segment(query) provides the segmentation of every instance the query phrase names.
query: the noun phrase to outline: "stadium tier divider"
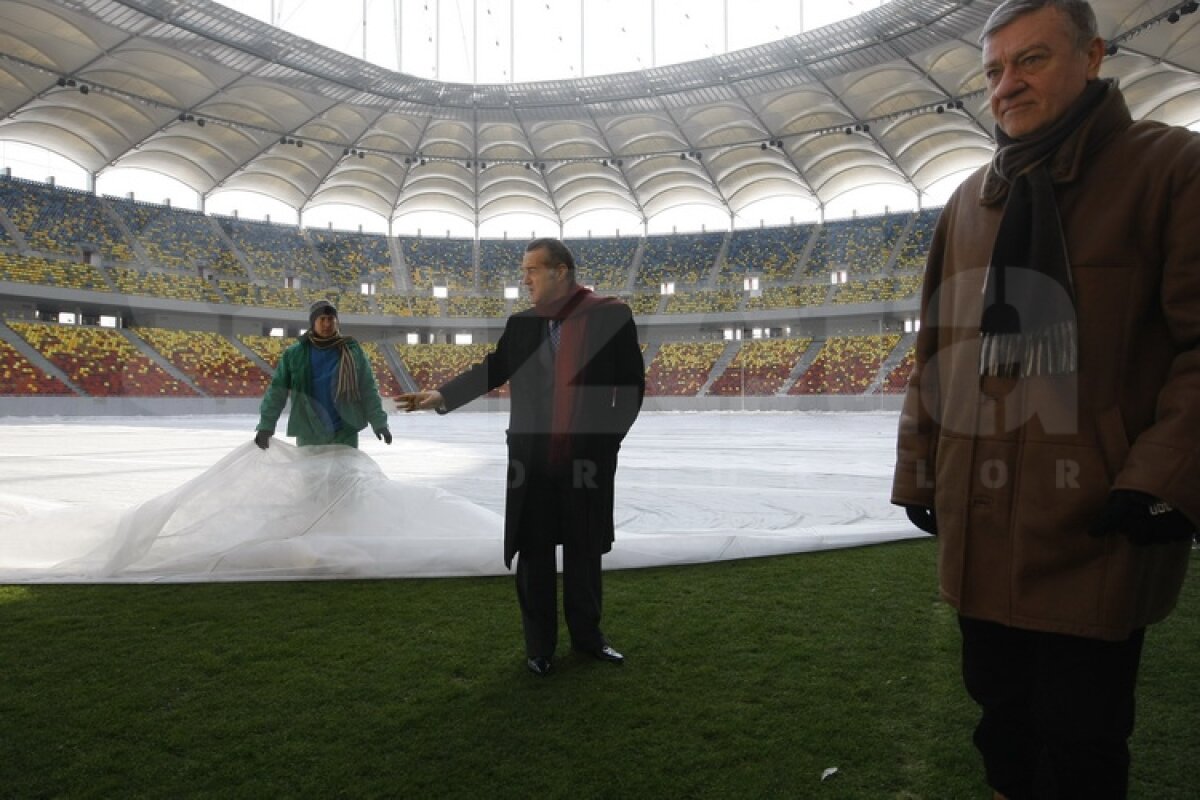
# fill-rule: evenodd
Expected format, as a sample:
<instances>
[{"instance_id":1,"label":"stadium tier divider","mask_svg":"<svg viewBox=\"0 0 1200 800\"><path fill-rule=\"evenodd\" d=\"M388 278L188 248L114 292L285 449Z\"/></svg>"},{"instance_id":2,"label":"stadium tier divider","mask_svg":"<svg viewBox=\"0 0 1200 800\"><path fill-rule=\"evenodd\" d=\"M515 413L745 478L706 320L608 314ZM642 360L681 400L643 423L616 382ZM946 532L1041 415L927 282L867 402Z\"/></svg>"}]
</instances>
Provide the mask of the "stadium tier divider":
<instances>
[{"instance_id":1,"label":"stadium tier divider","mask_svg":"<svg viewBox=\"0 0 1200 800\"><path fill-rule=\"evenodd\" d=\"M130 330L166 359L173 366L185 375L203 393L213 397L262 397L271 377L244 355L220 333L208 331L191 331L143 326L138 326Z\"/></svg>"},{"instance_id":2,"label":"stadium tier divider","mask_svg":"<svg viewBox=\"0 0 1200 800\"><path fill-rule=\"evenodd\" d=\"M702 396L710 394L710 387L726 370L735 357L740 353L742 342L737 340L728 340L720 354L714 362L705 381L697 391L697 396Z\"/></svg>"},{"instance_id":3,"label":"stadium tier divider","mask_svg":"<svg viewBox=\"0 0 1200 800\"><path fill-rule=\"evenodd\" d=\"M915 346L918 332L911 332L904 335L896 347L882 365L876 381L869 390L875 393L888 394L903 394L907 387L908 380L915 362Z\"/></svg>"},{"instance_id":4,"label":"stadium tier divider","mask_svg":"<svg viewBox=\"0 0 1200 800\"><path fill-rule=\"evenodd\" d=\"M812 344L812 339L808 337L743 340L731 358L724 363L718 362L715 371L721 371L706 388L705 393L712 396L776 396L787 389L798 376L793 374L800 361Z\"/></svg>"},{"instance_id":5,"label":"stadium tier divider","mask_svg":"<svg viewBox=\"0 0 1200 800\"><path fill-rule=\"evenodd\" d=\"M646 377L646 395L651 396L697 396L702 386L706 384L717 360L726 347L724 341L697 341L678 342L666 341L661 344L648 367Z\"/></svg>"},{"instance_id":6,"label":"stadium tier divider","mask_svg":"<svg viewBox=\"0 0 1200 800\"><path fill-rule=\"evenodd\" d=\"M24 238L20 231L12 222L9 218L3 207L0 207L0 247L7 247L15 244L19 250L27 249Z\"/></svg>"},{"instance_id":7,"label":"stadium tier divider","mask_svg":"<svg viewBox=\"0 0 1200 800\"><path fill-rule=\"evenodd\" d=\"M400 359L395 344L389 341L380 341L378 345L381 354L388 364L403 392L419 391L421 388Z\"/></svg>"},{"instance_id":8,"label":"stadium tier divider","mask_svg":"<svg viewBox=\"0 0 1200 800\"><path fill-rule=\"evenodd\" d=\"M136 348L116 329L41 322L9 321L9 326L34 348L65 373L73 384L90 396L97 397L123 396L136 397L195 397L198 393L185 383L176 379L159 364Z\"/></svg>"},{"instance_id":9,"label":"stadium tier divider","mask_svg":"<svg viewBox=\"0 0 1200 800\"><path fill-rule=\"evenodd\" d=\"M77 396L86 394L73 383L65 372L23 338L6 323L0 325L0 396Z\"/></svg>"},{"instance_id":10,"label":"stadium tier divider","mask_svg":"<svg viewBox=\"0 0 1200 800\"><path fill-rule=\"evenodd\" d=\"M120 334L135 348L178 381L188 386L198 395L209 395L188 374L173 363L167 355L154 348L150 343L132 330L128 329L118 329Z\"/></svg>"},{"instance_id":11,"label":"stadium tier divider","mask_svg":"<svg viewBox=\"0 0 1200 800\"><path fill-rule=\"evenodd\" d=\"M895 348L901 338L900 334L882 334L857 336L832 336L827 338L816 358L789 391L789 395L824 394L864 394L874 380L883 362Z\"/></svg>"}]
</instances>

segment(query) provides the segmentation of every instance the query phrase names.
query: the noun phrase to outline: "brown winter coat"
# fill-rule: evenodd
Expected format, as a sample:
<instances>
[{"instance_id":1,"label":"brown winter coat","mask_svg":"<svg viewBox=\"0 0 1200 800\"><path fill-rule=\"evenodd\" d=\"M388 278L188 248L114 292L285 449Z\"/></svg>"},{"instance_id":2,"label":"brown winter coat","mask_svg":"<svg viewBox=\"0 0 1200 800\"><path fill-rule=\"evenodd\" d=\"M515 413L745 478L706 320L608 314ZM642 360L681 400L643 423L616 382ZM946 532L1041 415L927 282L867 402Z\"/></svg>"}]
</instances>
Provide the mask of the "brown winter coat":
<instances>
[{"instance_id":1,"label":"brown winter coat","mask_svg":"<svg viewBox=\"0 0 1200 800\"><path fill-rule=\"evenodd\" d=\"M964 615L1017 627L1113 640L1165 617L1176 603L1188 561L1188 543L1137 547L1120 535L1095 539L1087 533L1112 488L1136 489L1167 501L1200 522L1200 203L1200 136L1182 129L1132 120L1116 88L1053 157L1051 169L1074 281L1079 332L1078 375L982 380L977 372L983 280L1003 206L983 206L978 199L986 169L975 173L956 191L939 219L927 266L915 365L902 412L892 502L934 507L939 531L939 571L942 596Z\"/></svg>"}]
</instances>

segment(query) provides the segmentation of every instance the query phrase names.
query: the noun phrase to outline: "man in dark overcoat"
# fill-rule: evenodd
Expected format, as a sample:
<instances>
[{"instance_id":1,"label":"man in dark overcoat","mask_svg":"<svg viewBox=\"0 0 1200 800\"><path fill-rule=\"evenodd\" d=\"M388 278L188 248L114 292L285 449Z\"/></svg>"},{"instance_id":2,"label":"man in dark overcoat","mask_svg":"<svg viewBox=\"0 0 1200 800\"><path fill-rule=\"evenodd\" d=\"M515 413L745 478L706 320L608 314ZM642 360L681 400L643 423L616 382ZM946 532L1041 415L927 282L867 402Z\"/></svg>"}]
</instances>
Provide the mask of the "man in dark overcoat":
<instances>
[{"instance_id":1,"label":"man in dark overcoat","mask_svg":"<svg viewBox=\"0 0 1200 800\"><path fill-rule=\"evenodd\" d=\"M533 308L510 316L494 351L479 363L435 390L404 394L398 399L407 411L433 409L445 414L508 382L511 392L504 553L506 567L517 556L516 582L524 632L528 668L540 677L549 673L558 639L556 547L562 546L564 611L573 649L619 665L625 658L610 645L600 629L602 606L601 556L612 548L614 483L619 447L639 412L645 388L644 365L631 310L615 298L601 297L576 282L574 256L560 240L545 238L529 243L522 262L522 283L530 292Z\"/></svg>"}]
</instances>

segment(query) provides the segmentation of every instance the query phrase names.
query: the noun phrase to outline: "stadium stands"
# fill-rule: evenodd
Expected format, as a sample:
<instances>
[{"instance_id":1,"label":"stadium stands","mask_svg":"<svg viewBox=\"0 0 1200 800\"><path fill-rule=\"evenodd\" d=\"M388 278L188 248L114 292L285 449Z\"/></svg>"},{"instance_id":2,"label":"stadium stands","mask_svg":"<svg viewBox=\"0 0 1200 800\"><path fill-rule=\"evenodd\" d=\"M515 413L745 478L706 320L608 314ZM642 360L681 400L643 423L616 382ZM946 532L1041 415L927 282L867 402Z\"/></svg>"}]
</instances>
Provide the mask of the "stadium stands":
<instances>
[{"instance_id":1,"label":"stadium stands","mask_svg":"<svg viewBox=\"0 0 1200 800\"><path fill-rule=\"evenodd\" d=\"M915 348L910 348L897 366L890 370L879 389L880 394L901 394L905 392L915 359Z\"/></svg>"},{"instance_id":2,"label":"stadium stands","mask_svg":"<svg viewBox=\"0 0 1200 800\"><path fill-rule=\"evenodd\" d=\"M442 306L439 300L427 295L414 296L392 295L382 295L375 298L379 313L390 316L409 317L434 318L443 316Z\"/></svg>"},{"instance_id":3,"label":"stadium stands","mask_svg":"<svg viewBox=\"0 0 1200 800\"><path fill-rule=\"evenodd\" d=\"M870 279L865 281L854 281L836 286L832 303L837 304L847 304L892 301L903 299L918 294L922 280L922 275L904 275Z\"/></svg>"},{"instance_id":4,"label":"stadium stands","mask_svg":"<svg viewBox=\"0 0 1200 800\"><path fill-rule=\"evenodd\" d=\"M417 317L432 318L446 316L442 309L442 303L437 299L431 296L425 296L411 296L409 299L409 305L412 315Z\"/></svg>"},{"instance_id":5,"label":"stadium stands","mask_svg":"<svg viewBox=\"0 0 1200 800\"><path fill-rule=\"evenodd\" d=\"M101 202L89 193L47 186L14 178L0 178L0 207L34 250L77 257L84 251L101 253L108 262L128 263L134 260L132 248L114 219L110 218Z\"/></svg>"},{"instance_id":6,"label":"stadium stands","mask_svg":"<svg viewBox=\"0 0 1200 800\"><path fill-rule=\"evenodd\" d=\"M307 311L309 302L299 290L221 279L218 282L220 290L232 303L263 308L275 308Z\"/></svg>"},{"instance_id":7,"label":"stadium stands","mask_svg":"<svg viewBox=\"0 0 1200 800\"><path fill-rule=\"evenodd\" d=\"M0 252L0 280L90 291L109 292L110 288L99 269L89 264L67 261L54 260L33 256L24 256L6 252Z\"/></svg>"},{"instance_id":8,"label":"stadium stands","mask_svg":"<svg viewBox=\"0 0 1200 800\"><path fill-rule=\"evenodd\" d=\"M660 345L646 374L646 394L650 396L695 396L707 380L718 358L725 349L725 342L667 342Z\"/></svg>"},{"instance_id":9,"label":"stadium stands","mask_svg":"<svg viewBox=\"0 0 1200 800\"><path fill-rule=\"evenodd\" d=\"M159 328L139 327L133 331L184 374L205 393L217 397L255 397L263 395L270 378L220 334L209 332L183 331Z\"/></svg>"},{"instance_id":10,"label":"stadium stands","mask_svg":"<svg viewBox=\"0 0 1200 800\"><path fill-rule=\"evenodd\" d=\"M379 295L374 299L379 313L390 316L407 317L415 316L409 302L409 297L401 295Z\"/></svg>"},{"instance_id":11,"label":"stadium stands","mask_svg":"<svg viewBox=\"0 0 1200 800\"><path fill-rule=\"evenodd\" d=\"M836 336L828 338L814 361L789 391L789 395L822 394L862 394L870 387L883 362L900 341L900 334L862 336Z\"/></svg>"},{"instance_id":12,"label":"stadium stands","mask_svg":"<svg viewBox=\"0 0 1200 800\"><path fill-rule=\"evenodd\" d=\"M732 284L740 288L745 278L752 275L758 276L763 283L775 283L793 280L814 226L802 225L792 227L737 230L731 234L730 245L718 280L723 285Z\"/></svg>"},{"instance_id":13,"label":"stadium stands","mask_svg":"<svg viewBox=\"0 0 1200 800\"><path fill-rule=\"evenodd\" d=\"M805 286L777 286L764 288L760 296L753 296L748 299L746 306L746 311L773 309L798 308L809 306L820 306L825 304L829 288L829 284L814 284Z\"/></svg>"},{"instance_id":14,"label":"stadium stands","mask_svg":"<svg viewBox=\"0 0 1200 800\"><path fill-rule=\"evenodd\" d=\"M452 296L447 299L447 315L451 317L492 318L503 316L505 304L502 297Z\"/></svg>"},{"instance_id":15,"label":"stadium stands","mask_svg":"<svg viewBox=\"0 0 1200 800\"><path fill-rule=\"evenodd\" d=\"M626 299L634 315L647 315L656 313L662 299L662 296L656 293L640 293Z\"/></svg>"},{"instance_id":16,"label":"stadium stands","mask_svg":"<svg viewBox=\"0 0 1200 800\"><path fill-rule=\"evenodd\" d=\"M485 343L465 345L441 344L395 345L396 352L405 368L420 389L434 389L482 360L495 346ZM505 385L488 396L507 396L509 386Z\"/></svg>"},{"instance_id":17,"label":"stadium stands","mask_svg":"<svg viewBox=\"0 0 1200 800\"><path fill-rule=\"evenodd\" d=\"M895 277L895 297L899 299L919 296L922 289L924 277L923 273L912 275L900 275Z\"/></svg>"},{"instance_id":18,"label":"stadium stands","mask_svg":"<svg viewBox=\"0 0 1200 800\"><path fill-rule=\"evenodd\" d=\"M737 310L742 298L742 292L734 289L721 289L717 290L702 290L690 292L679 292L668 297L665 313L670 314L732 312Z\"/></svg>"},{"instance_id":19,"label":"stadium stands","mask_svg":"<svg viewBox=\"0 0 1200 800\"><path fill-rule=\"evenodd\" d=\"M480 240L479 251L480 290L498 298L502 296L504 287L519 286L521 280L520 267L524 254L526 242L502 240Z\"/></svg>"},{"instance_id":20,"label":"stadium stands","mask_svg":"<svg viewBox=\"0 0 1200 800\"><path fill-rule=\"evenodd\" d=\"M375 283L378 291L392 291L395 287L391 258L385 236L314 229L308 229L306 233L321 261L325 273L329 278L329 288L335 287L350 293L358 293L363 282Z\"/></svg>"},{"instance_id":21,"label":"stadium stands","mask_svg":"<svg viewBox=\"0 0 1200 800\"><path fill-rule=\"evenodd\" d=\"M825 275L833 270L847 270L851 276L863 278L883 272L906 226L909 214L833 221L822 225L815 244L805 267L805 274L813 276Z\"/></svg>"},{"instance_id":22,"label":"stadium stands","mask_svg":"<svg viewBox=\"0 0 1200 800\"><path fill-rule=\"evenodd\" d=\"M384 405L385 410L389 405L386 401L397 396L405 391L388 365L386 357L381 349L384 345L375 342L359 341L372 367L378 389L381 396L385 401Z\"/></svg>"},{"instance_id":23,"label":"stadium stands","mask_svg":"<svg viewBox=\"0 0 1200 800\"><path fill-rule=\"evenodd\" d=\"M107 201L142 247L153 265L199 275L202 271L218 276L243 280L247 277L244 269L225 238L221 235L214 219L197 212L173 209L169 207L108 198Z\"/></svg>"},{"instance_id":24,"label":"stadium stands","mask_svg":"<svg viewBox=\"0 0 1200 800\"><path fill-rule=\"evenodd\" d=\"M220 227L242 252L250 263L256 278L277 287L283 287L285 278L299 278L303 287L323 288L331 284L324 274L318 256L296 227L260 222L254 222L226 217L217 217Z\"/></svg>"},{"instance_id":25,"label":"stadium stands","mask_svg":"<svg viewBox=\"0 0 1200 800\"><path fill-rule=\"evenodd\" d=\"M119 396L142 397L195 397L197 392L173 377L136 348L117 329L10 321L8 326L67 375L68 379L90 396L99 397Z\"/></svg>"},{"instance_id":26,"label":"stadium stands","mask_svg":"<svg viewBox=\"0 0 1200 800\"><path fill-rule=\"evenodd\" d=\"M931 243L936 222L941 212L940 208L921 210L915 218L909 235L901 245L895 264L895 271L904 271L923 270L927 254Z\"/></svg>"},{"instance_id":27,"label":"stadium stands","mask_svg":"<svg viewBox=\"0 0 1200 800\"><path fill-rule=\"evenodd\" d=\"M500 290L516 283L526 241L396 238L413 288L397 293L391 241L384 236L243 221L45 186L27 181L0 179L0 240L0 281L109 294L112 298L155 297L211 306L236 305L303 312L316 297L330 298L343 314L438 320L498 319L529 307L528 297L505 301ZM917 213L721 233L571 240L580 282L625 299L639 316L723 314L805 309L808 316L822 308L914 300L921 289L925 254L939 209ZM791 394L861 393L875 380L886 344L877 337L833 337L794 387L783 386L803 351L803 340L747 341L706 393L715 396L743 392L768 396L790 389ZM196 392L129 347L123 333L25 322L34 339L67 365L63 371L86 393L98 396L129 394L188 396ZM145 332L146 337L206 394L237 396L260 393L263 375L255 376L241 353L216 334ZM675 341L655 349L650 392L682 397L704 386L722 350L720 344ZM422 345L409 354L426 380L454 373L486 352L486 346ZM272 365L288 340L244 336L241 340ZM5 352L9 378L28 391L54 384L20 376L29 366ZM902 361L879 385L880 393L900 392L910 364ZM382 352L373 357L379 382L400 391ZM56 299L37 312L82 311L86 322L93 313L84 297L81 309ZM760 278L760 291L747 296L740 282L749 274ZM830 285L828 270L847 269L850 282ZM678 292L662 298L657 285L674 280ZM101 265L83 262L89 248L105 255ZM445 301L430 296L434 284L450 287ZM424 358L445 361L449 366L435 373ZM300 278L300 288L284 288L286 277ZM87 359L94 360L105 378L96 379ZM364 282L374 283L374 295L360 293ZM70 363L73 346L81 360Z\"/></svg>"},{"instance_id":28,"label":"stadium stands","mask_svg":"<svg viewBox=\"0 0 1200 800\"><path fill-rule=\"evenodd\" d=\"M856 281L836 286L832 300L833 304L850 304L876 302L882 299L885 291L889 291L893 285L893 278L876 278L863 281Z\"/></svg>"},{"instance_id":29,"label":"stadium stands","mask_svg":"<svg viewBox=\"0 0 1200 800\"><path fill-rule=\"evenodd\" d=\"M39 396L74 395L73 391L60 380L35 366L7 342L0 339L0 396Z\"/></svg>"},{"instance_id":30,"label":"stadium stands","mask_svg":"<svg viewBox=\"0 0 1200 800\"><path fill-rule=\"evenodd\" d=\"M707 394L717 396L772 396L780 392L801 358L811 345L811 338L800 338L768 339L744 341L731 363L709 387Z\"/></svg>"},{"instance_id":31,"label":"stadium stands","mask_svg":"<svg viewBox=\"0 0 1200 800\"><path fill-rule=\"evenodd\" d=\"M226 304L226 300L211 283L194 274L183 274L172 272L144 272L126 267L113 267L108 270L119 293L133 295L139 295L180 300L190 302L217 304Z\"/></svg>"},{"instance_id":32,"label":"stadium stands","mask_svg":"<svg viewBox=\"0 0 1200 800\"><path fill-rule=\"evenodd\" d=\"M276 369L283 352L286 348L295 342L297 338L291 337L256 335L239 335L238 340L269 365L272 370Z\"/></svg>"},{"instance_id":33,"label":"stadium stands","mask_svg":"<svg viewBox=\"0 0 1200 800\"><path fill-rule=\"evenodd\" d=\"M705 279L714 265L725 234L719 233L660 235L647 237L642 259L638 286L658 288L662 282L673 281L679 286L695 286Z\"/></svg>"},{"instance_id":34,"label":"stadium stands","mask_svg":"<svg viewBox=\"0 0 1200 800\"><path fill-rule=\"evenodd\" d=\"M444 286L451 290L471 291L475 289L474 260L474 244L473 240L416 238L400 237L398 241L411 277L411 285L416 290L422 290L427 293L435 286Z\"/></svg>"},{"instance_id":35,"label":"stadium stands","mask_svg":"<svg viewBox=\"0 0 1200 800\"><path fill-rule=\"evenodd\" d=\"M638 240L629 238L600 238L596 239L571 239L564 242L571 249L576 261L578 281L582 284L589 285L602 292L619 292L625 290L628 283L628 275L636 252Z\"/></svg>"}]
</instances>

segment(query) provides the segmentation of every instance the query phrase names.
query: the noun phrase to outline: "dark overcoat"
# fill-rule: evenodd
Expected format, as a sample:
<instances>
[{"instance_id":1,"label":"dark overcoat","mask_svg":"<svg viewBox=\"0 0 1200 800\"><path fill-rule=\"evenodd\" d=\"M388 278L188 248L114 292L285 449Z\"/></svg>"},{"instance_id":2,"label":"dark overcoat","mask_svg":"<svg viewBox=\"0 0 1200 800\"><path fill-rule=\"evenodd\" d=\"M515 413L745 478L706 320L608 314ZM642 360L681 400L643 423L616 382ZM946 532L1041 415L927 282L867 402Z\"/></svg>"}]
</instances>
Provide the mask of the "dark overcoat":
<instances>
[{"instance_id":1,"label":"dark overcoat","mask_svg":"<svg viewBox=\"0 0 1200 800\"><path fill-rule=\"evenodd\" d=\"M568 306L565 322L580 338L567 375L557 369L549 343L547 317L535 308L511 316L495 349L485 359L439 388L448 412L508 382L511 394L510 420L507 432L508 458L504 556L507 567L521 547L523 537L534 533L521 528L531 483L553 479L553 485L568 494L567 536L600 554L610 551L614 537L613 510L615 473L620 445L639 412L645 388L644 365L630 307L609 298L593 298L587 289L578 289L574 298L592 301ZM571 393L570 416L555 421L556 397L561 408L565 391ZM551 444L561 448L562 457L550 463Z\"/></svg>"}]
</instances>

